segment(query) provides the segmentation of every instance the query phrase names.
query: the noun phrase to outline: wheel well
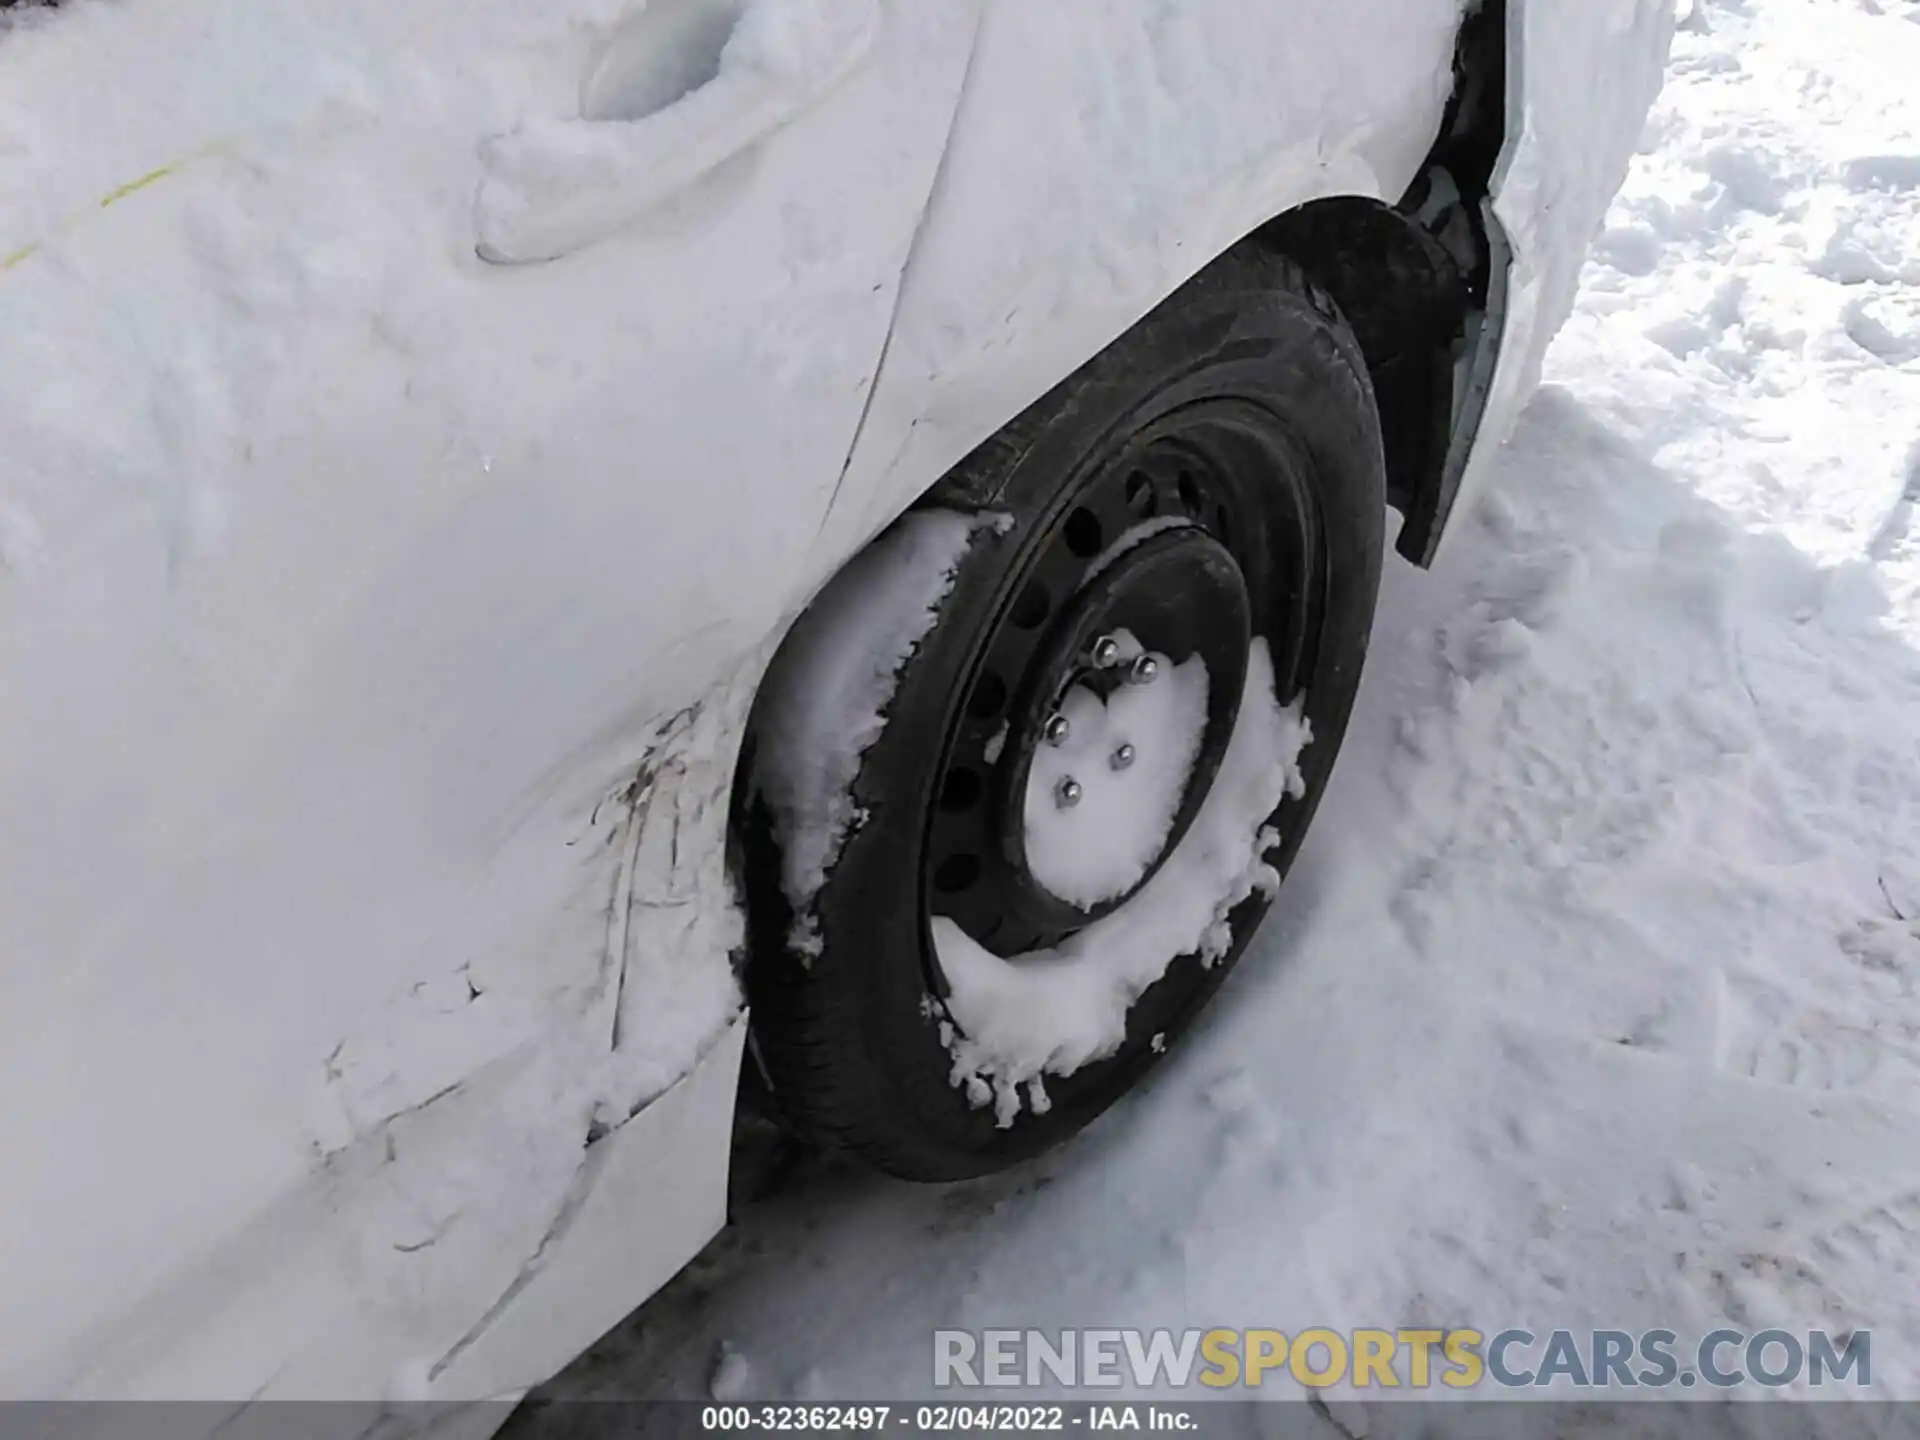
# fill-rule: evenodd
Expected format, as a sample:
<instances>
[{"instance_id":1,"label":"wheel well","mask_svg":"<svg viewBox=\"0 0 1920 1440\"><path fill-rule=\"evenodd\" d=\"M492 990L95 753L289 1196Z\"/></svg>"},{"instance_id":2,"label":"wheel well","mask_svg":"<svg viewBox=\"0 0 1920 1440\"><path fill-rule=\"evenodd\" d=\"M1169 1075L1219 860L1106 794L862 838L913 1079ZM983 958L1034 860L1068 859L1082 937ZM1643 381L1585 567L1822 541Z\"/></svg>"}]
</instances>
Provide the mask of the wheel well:
<instances>
[{"instance_id":1,"label":"wheel well","mask_svg":"<svg viewBox=\"0 0 1920 1440\"><path fill-rule=\"evenodd\" d=\"M1397 547L1409 560L1430 563L1480 410L1474 388L1487 372L1471 353L1476 345L1498 345L1498 326L1484 323L1501 302L1504 244L1486 203L1506 136L1507 0L1481 0L1465 18L1456 46L1454 88L1437 140L1414 183L1396 205L1361 197L1324 198L1282 215L1256 231L1255 240L1291 257L1333 298L1356 333L1376 392L1386 453L1389 502L1405 517Z\"/></svg>"}]
</instances>

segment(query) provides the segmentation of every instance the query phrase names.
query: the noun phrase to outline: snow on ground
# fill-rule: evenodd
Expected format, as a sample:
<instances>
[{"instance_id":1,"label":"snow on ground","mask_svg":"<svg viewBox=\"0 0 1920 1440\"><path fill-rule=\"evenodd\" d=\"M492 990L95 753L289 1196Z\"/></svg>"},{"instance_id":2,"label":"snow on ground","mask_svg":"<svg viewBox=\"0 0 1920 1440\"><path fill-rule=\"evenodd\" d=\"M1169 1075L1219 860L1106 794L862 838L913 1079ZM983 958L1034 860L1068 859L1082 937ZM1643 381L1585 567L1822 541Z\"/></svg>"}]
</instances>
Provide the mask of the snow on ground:
<instances>
[{"instance_id":1,"label":"snow on ground","mask_svg":"<svg viewBox=\"0 0 1920 1440\"><path fill-rule=\"evenodd\" d=\"M748 1214L672 1287L563 1378L565 1393L704 1395L724 1354L731 1395L905 1397L929 1391L934 1326L1471 1326L1873 1329L1876 1394L1920 1396L1920 1389L1920 638L1920 88L1920 3L1904 0L1716 0L1691 7L1643 154L1599 241L1579 309L1487 496L1432 576L1393 567L1357 720L1320 820L1259 945L1153 1084L1060 1154L990 1182L917 1189L830 1164Z\"/></svg>"}]
</instances>

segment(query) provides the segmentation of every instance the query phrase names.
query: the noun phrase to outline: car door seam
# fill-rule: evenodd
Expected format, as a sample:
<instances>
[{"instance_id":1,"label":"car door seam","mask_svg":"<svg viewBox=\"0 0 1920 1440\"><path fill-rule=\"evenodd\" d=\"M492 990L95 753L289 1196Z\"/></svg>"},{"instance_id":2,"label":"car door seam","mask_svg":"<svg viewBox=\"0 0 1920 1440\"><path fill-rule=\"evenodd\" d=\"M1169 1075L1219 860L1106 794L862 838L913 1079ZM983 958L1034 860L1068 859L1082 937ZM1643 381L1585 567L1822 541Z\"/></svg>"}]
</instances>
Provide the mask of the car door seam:
<instances>
[{"instance_id":1,"label":"car door seam","mask_svg":"<svg viewBox=\"0 0 1920 1440\"><path fill-rule=\"evenodd\" d=\"M957 88L947 135L912 233L898 279L886 331L850 442L815 535L823 534L833 516L852 465L868 427L876 396L886 369L914 266L947 176L949 162L960 130L981 49L981 35L992 0L980 0L975 12L966 65Z\"/></svg>"}]
</instances>

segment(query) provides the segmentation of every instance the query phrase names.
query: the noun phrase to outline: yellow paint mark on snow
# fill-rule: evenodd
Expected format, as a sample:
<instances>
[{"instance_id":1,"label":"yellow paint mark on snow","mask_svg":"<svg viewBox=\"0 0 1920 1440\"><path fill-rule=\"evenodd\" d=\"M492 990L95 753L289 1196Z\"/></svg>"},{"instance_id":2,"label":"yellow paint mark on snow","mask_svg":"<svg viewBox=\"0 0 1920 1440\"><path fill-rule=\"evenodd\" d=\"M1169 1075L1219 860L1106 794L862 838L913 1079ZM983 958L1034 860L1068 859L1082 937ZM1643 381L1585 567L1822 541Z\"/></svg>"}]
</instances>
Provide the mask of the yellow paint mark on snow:
<instances>
[{"instance_id":1,"label":"yellow paint mark on snow","mask_svg":"<svg viewBox=\"0 0 1920 1440\"><path fill-rule=\"evenodd\" d=\"M141 177L121 186L110 192L99 201L100 208L104 208L173 173L196 157L188 156L160 167Z\"/></svg>"},{"instance_id":2,"label":"yellow paint mark on snow","mask_svg":"<svg viewBox=\"0 0 1920 1440\"><path fill-rule=\"evenodd\" d=\"M225 141L213 141L112 190L99 199L97 209L104 209L224 148ZM34 242L0 257L0 272L11 269L39 251L40 245ZM70 217L56 228L56 233L63 234L71 230L84 218L84 214Z\"/></svg>"}]
</instances>

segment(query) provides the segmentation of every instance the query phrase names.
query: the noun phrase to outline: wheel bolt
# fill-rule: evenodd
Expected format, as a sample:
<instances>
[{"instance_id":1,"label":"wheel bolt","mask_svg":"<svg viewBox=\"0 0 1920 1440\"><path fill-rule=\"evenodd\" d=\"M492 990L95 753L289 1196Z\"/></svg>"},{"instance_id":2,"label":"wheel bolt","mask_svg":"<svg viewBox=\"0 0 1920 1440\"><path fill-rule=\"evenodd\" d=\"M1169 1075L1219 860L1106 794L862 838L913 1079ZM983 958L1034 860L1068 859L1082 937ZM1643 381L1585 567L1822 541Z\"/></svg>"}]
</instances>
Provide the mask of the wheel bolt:
<instances>
[{"instance_id":1,"label":"wheel bolt","mask_svg":"<svg viewBox=\"0 0 1920 1440\"><path fill-rule=\"evenodd\" d=\"M1121 647L1117 639L1111 636L1104 636L1097 640L1092 648L1092 657L1095 664L1101 668L1111 668L1119 663L1121 656Z\"/></svg>"},{"instance_id":2,"label":"wheel bolt","mask_svg":"<svg viewBox=\"0 0 1920 1440\"><path fill-rule=\"evenodd\" d=\"M1083 787L1069 775L1060 781L1055 791L1057 807L1064 810L1077 806L1083 797Z\"/></svg>"},{"instance_id":3,"label":"wheel bolt","mask_svg":"<svg viewBox=\"0 0 1920 1440\"><path fill-rule=\"evenodd\" d=\"M1152 655L1141 655L1134 661L1129 678L1133 684L1150 684L1157 678L1159 671L1159 664Z\"/></svg>"},{"instance_id":4,"label":"wheel bolt","mask_svg":"<svg viewBox=\"0 0 1920 1440\"><path fill-rule=\"evenodd\" d=\"M1130 744L1122 744L1111 755L1109 761L1110 767L1116 771L1123 771L1131 767L1138 756L1134 746Z\"/></svg>"},{"instance_id":5,"label":"wheel bolt","mask_svg":"<svg viewBox=\"0 0 1920 1440\"><path fill-rule=\"evenodd\" d=\"M1057 712L1047 720L1043 729L1044 738L1050 744L1056 746L1063 745L1071 735L1071 723L1067 716Z\"/></svg>"}]
</instances>

